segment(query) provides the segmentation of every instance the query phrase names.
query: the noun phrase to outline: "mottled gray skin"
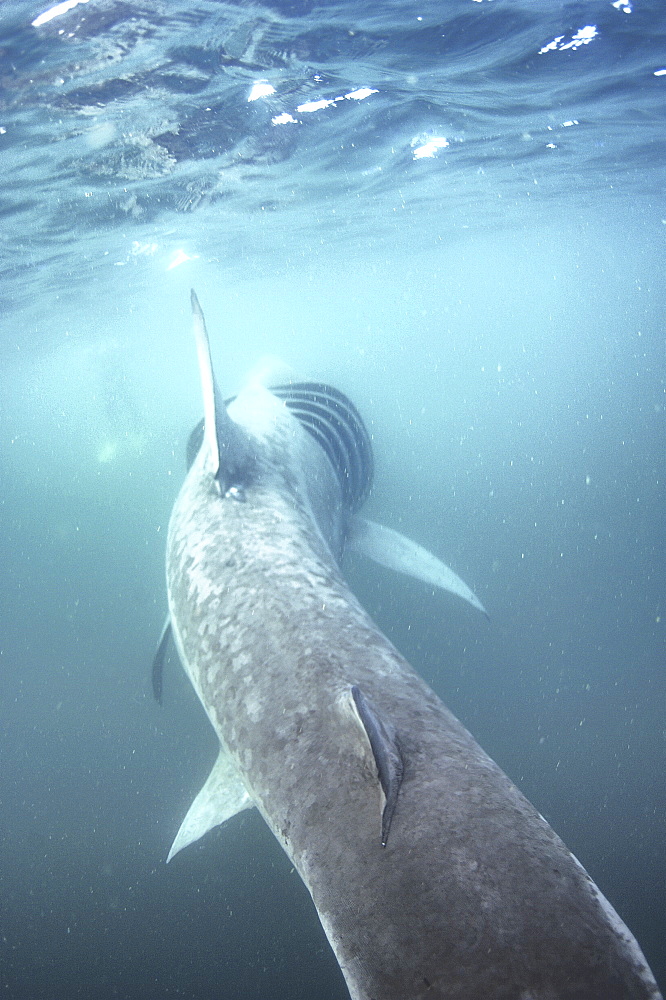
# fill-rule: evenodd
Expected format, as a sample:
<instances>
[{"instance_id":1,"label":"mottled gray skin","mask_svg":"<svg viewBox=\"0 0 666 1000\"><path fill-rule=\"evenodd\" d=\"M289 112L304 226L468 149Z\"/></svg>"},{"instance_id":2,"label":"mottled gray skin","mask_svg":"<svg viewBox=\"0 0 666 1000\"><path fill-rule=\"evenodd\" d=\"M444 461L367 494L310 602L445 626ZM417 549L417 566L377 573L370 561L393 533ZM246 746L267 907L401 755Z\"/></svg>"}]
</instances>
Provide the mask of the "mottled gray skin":
<instances>
[{"instance_id":1,"label":"mottled gray skin","mask_svg":"<svg viewBox=\"0 0 666 1000\"><path fill-rule=\"evenodd\" d=\"M174 635L183 663L224 746L228 748L253 799L307 885L354 1000L655 1000L661 996L633 937L559 838L371 621L344 582L331 551L339 552L345 523L339 488L327 459L287 410L266 392L242 394L229 411L256 434L256 467L243 501L219 496L203 447L176 501L169 528L167 567L169 602ZM350 706L350 687L356 684L398 734L405 774L385 849L380 842L382 802L376 767L366 736Z\"/></svg>"}]
</instances>

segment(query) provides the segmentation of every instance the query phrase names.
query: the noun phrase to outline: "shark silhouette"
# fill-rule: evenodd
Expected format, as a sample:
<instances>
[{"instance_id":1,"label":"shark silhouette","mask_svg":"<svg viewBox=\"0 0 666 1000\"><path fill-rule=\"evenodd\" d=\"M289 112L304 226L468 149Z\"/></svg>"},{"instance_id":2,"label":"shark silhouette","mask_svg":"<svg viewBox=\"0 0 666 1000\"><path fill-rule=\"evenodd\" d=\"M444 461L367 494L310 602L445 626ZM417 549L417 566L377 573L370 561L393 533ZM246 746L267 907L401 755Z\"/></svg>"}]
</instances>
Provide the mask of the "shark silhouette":
<instances>
[{"instance_id":1,"label":"shark silhouette","mask_svg":"<svg viewBox=\"0 0 666 1000\"><path fill-rule=\"evenodd\" d=\"M168 858L244 808L256 805L306 884L354 1000L660 1000L659 990L634 937L580 864L545 821L377 628L349 589L339 569L344 548L351 545L381 563L451 590L483 611L472 591L433 555L394 532L361 518L358 512L372 484L372 448L359 412L341 392L320 383L289 383L270 390L254 383L226 404L215 383L203 313L192 292L194 327L204 399L204 422L190 444L192 463L170 519L166 557L169 616L155 661L153 679L159 695L165 646L171 632L183 665L220 740L219 758L176 836Z\"/></svg>"}]
</instances>

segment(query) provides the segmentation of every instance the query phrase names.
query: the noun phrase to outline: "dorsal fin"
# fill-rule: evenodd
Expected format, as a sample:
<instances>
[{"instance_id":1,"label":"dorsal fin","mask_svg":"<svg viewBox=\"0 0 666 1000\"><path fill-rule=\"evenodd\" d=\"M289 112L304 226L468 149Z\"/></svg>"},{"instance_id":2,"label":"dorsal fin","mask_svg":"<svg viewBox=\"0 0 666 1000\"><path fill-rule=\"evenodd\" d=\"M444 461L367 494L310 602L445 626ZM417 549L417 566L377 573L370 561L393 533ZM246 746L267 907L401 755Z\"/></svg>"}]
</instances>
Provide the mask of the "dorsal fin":
<instances>
[{"instance_id":1,"label":"dorsal fin","mask_svg":"<svg viewBox=\"0 0 666 1000\"><path fill-rule=\"evenodd\" d=\"M210 453L214 474L224 492L234 485L245 485L251 473L253 462L253 452L249 436L229 415L216 383L213 370L208 336L204 316L195 292L191 289L191 300L193 316L193 326L198 358L204 405L204 438Z\"/></svg>"},{"instance_id":2,"label":"dorsal fin","mask_svg":"<svg viewBox=\"0 0 666 1000\"><path fill-rule=\"evenodd\" d=\"M351 697L357 716L367 736L377 769L378 776L384 799L381 822L381 843L384 848L387 843L390 827L397 801L399 789L402 782L404 766L397 735L393 727L386 724L374 706L364 694L358 685L353 685L350 691Z\"/></svg>"}]
</instances>

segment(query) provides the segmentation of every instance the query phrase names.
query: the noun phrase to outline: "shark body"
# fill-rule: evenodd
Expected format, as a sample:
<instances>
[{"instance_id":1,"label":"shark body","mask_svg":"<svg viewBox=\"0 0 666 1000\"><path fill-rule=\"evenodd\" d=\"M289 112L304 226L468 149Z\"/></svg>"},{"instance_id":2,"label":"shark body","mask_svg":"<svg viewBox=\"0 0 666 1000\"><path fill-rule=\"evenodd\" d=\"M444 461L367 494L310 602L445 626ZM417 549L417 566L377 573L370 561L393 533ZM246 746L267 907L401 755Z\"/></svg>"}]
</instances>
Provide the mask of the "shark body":
<instances>
[{"instance_id":1,"label":"shark body","mask_svg":"<svg viewBox=\"0 0 666 1000\"><path fill-rule=\"evenodd\" d=\"M204 393L204 438L173 509L168 533L167 581L171 630L184 667L220 739L219 759L181 826L170 856L243 808L257 806L309 890L353 1000L660 1000L660 993L636 941L586 872L539 814L377 628L347 586L338 566L345 543L353 543L381 562L452 589L480 608L478 600L441 562L403 538L357 517L372 475L369 440L356 411L345 397L324 385L299 384L272 392L255 384L225 406L212 375L203 315L193 294L195 325Z\"/></svg>"}]
</instances>

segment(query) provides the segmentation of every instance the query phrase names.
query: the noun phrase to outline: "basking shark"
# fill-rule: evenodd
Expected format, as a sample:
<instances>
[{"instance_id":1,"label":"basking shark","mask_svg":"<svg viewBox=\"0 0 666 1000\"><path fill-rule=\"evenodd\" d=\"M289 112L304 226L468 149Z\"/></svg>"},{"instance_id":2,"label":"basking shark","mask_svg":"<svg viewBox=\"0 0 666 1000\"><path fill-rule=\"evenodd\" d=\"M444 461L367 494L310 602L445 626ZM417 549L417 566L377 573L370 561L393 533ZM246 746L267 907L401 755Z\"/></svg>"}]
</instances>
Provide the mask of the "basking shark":
<instances>
[{"instance_id":1,"label":"basking shark","mask_svg":"<svg viewBox=\"0 0 666 1000\"><path fill-rule=\"evenodd\" d=\"M381 563L451 590L483 610L474 593L435 557L400 535L361 519L358 511L370 488L373 458L369 436L355 407L341 392L321 383L291 383L268 389L254 382L225 403L214 379L204 317L192 292L194 327L204 399L203 432L191 447L193 460L170 519L166 558L169 614L153 673L157 689L168 634L220 740L219 757L176 836L168 858L244 808L256 805L306 885L354 1000L660 1000L660 992L634 937L580 864L544 820L373 623L345 583L339 562L346 546L354 546Z\"/></svg>"}]
</instances>

